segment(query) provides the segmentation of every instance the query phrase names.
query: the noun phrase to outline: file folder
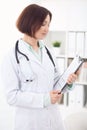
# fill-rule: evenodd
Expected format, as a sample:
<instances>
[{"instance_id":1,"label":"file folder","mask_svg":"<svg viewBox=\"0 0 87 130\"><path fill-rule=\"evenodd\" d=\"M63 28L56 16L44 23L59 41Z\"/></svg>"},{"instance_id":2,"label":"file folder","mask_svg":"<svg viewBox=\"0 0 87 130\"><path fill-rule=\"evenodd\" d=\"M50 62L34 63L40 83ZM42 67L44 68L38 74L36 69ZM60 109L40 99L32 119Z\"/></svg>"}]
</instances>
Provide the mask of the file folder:
<instances>
[{"instance_id":1,"label":"file folder","mask_svg":"<svg viewBox=\"0 0 87 130\"><path fill-rule=\"evenodd\" d=\"M81 58L80 56L76 55L75 58L74 58L69 66L60 77L58 81L57 80L56 85L58 85L60 89L60 92L63 92L66 88L68 84L67 83L67 79L70 74L75 73L76 73L79 68L80 68L83 63L87 61L87 58Z\"/></svg>"}]
</instances>

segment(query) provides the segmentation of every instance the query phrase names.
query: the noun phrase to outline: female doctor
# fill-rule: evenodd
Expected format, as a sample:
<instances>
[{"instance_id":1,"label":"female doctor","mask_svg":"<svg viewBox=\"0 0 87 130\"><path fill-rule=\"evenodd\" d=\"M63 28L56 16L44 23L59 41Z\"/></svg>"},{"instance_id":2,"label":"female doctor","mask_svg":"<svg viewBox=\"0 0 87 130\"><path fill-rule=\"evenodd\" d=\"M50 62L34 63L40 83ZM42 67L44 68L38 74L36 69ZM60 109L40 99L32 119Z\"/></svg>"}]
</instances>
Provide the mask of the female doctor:
<instances>
[{"instance_id":1,"label":"female doctor","mask_svg":"<svg viewBox=\"0 0 87 130\"><path fill-rule=\"evenodd\" d=\"M58 85L57 87L55 83L59 79L60 75L58 67L56 63L56 59L53 55L51 56L52 53L47 49L42 41L43 38L47 35L52 17L52 16L51 12L47 9L38 5L34 4L31 4L24 9L19 16L16 23L18 30L24 34L23 37L18 40L13 48L6 57L4 61L3 60L2 71L2 77L5 88L5 90L7 101L10 105L16 106L15 126L14 130L64 130L64 126L62 121L58 107L58 101L61 97L61 95L62 95L58 89ZM77 76L76 74L72 74L68 77L67 82L69 84L71 84L76 80ZM67 91L69 87L68 86L66 91Z\"/></svg>"}]
</instances>

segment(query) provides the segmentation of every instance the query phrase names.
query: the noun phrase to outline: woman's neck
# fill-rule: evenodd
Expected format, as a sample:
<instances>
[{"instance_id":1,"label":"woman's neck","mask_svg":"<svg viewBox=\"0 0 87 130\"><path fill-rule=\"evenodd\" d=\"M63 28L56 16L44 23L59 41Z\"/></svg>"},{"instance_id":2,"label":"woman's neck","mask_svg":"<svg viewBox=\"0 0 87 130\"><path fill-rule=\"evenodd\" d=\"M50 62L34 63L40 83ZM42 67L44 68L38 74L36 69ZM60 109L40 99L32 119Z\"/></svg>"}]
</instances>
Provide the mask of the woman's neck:
<instances>
[{"instance_id":1,"label":"woman's neck","mask_svg":"<svg viewBox=\"0 0 87 130\"><path fill-rule=\"evenodd\" d=\"M32 48L36 51L38 51L38 46L39 48L38 43L38 41L36 39L25 34L23 38L22 39L27 43L32 46Z\"/></svg>"}]
</instances>

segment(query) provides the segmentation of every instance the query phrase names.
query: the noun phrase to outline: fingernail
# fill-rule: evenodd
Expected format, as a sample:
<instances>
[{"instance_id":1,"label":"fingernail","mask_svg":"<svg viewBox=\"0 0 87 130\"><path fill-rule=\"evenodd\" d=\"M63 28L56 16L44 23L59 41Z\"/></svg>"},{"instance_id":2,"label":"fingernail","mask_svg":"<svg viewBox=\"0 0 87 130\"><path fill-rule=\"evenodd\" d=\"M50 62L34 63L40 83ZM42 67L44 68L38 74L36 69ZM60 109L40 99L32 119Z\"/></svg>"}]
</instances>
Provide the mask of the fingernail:
<instances>
[{"instance_id":1,"label":"fingernail","mask_svg":"<svg viewBox=\"0 0 87 130\"><path fill-rule=\"evenodd\" d=\"M61 94L61 92L58 92L58 94Z\"/></svg>"}]
</instances>

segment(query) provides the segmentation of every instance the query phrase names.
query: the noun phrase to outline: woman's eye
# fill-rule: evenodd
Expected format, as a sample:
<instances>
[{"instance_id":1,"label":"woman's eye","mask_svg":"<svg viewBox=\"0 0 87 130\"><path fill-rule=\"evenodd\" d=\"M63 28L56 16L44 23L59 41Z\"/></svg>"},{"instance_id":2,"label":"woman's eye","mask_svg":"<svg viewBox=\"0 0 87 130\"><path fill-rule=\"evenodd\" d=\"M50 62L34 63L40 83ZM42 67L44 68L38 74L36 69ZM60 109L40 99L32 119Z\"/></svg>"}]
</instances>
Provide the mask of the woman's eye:
<instances>
[{"instance_id":1,"label":"woman's eye","mask_svg":"<svg viewBox=\"0 0 87 130\"><path fill-rule=\"evenodd\" d=\"M47 23L43 23L42 26L45 26L46 24Z\"/></svg>"},{"instance_id":2,"label":"woman's eye","mask_svg":"<svg viewBox=\"0 0 87 130\"><path fill-rule=\"evenodd\" d=\"M48 26L49 28L50 24L44 23L43 23L42 26Z\"/></svg>"}]
</instances>

